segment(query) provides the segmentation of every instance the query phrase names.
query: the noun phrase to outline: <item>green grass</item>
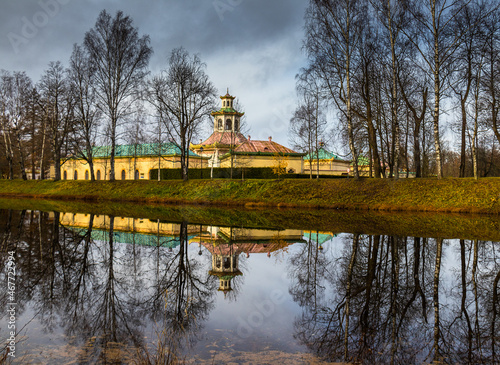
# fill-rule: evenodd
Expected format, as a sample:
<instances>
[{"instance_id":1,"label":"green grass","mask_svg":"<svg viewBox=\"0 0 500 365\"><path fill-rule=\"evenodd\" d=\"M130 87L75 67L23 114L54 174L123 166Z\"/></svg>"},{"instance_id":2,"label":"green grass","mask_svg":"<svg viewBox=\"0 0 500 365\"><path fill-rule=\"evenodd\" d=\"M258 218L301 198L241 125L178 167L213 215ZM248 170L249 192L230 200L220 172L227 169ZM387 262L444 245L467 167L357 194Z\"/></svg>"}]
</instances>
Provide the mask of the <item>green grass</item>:
<instances>
[{"instance_id":1,"label":"green grass","mask_svg":"<svg viewBox=\"0 0 500 365\"><path fill-rule=\"evenodd\" d=\"M440 180L432 179L401 179L397 181L386 179L363 179L356 181L352 179L311 180L250 180L244 181L232 180L192 180L187 182L177 181L118 181L114 182L100 181L95 182L85 181L42 181L0 180L0 196L9 197L43 198L67 200L84 200L96 202L107 202L188 203L211 205L302 207L336 208L362 210L454 212L500 214L500 178L470 179L461 179L449 178Z\"/></svg>"},{"instance_id":2,"label":"green grass","mask_svg":"<svg viewBox=\"0 0 500 365\"><path fill-rule=\"evenodd\" d=\"M268 207L261 207L249 209L244 207L226 207L185 205L145 204L99 201L86 202L73 200L17 199L0 199L0 209L52 211L101 214L120 217L128 217L177 222L186 221L193 224L269 229L281 229L316 230L337 233L341 232L400 236L454 238L500 241L500 215L476 214L458 214L426 212L387 212L352 210L301 209L279 209Z\"/></svg>"}]
</instances>

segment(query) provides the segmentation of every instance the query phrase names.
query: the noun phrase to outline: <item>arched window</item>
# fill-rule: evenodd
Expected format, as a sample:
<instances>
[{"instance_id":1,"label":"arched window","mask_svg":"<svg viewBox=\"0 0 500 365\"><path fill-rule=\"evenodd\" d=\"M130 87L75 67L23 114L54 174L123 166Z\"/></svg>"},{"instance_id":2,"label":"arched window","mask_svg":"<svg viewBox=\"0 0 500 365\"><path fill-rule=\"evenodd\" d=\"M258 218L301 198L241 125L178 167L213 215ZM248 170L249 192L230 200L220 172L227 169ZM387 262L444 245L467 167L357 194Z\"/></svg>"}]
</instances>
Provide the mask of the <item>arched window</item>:
<instances>
[{"instance_id":1,"label":"arched window","mask_svg":"<svg viewBox=\"0 0 500 365\"><path fill-rule=\"evenodd\" d=\"M121 180L125 180L126 176L126 171L124 170L122 170L121 175Z\"/></svg>"},{"instance_id":2,"label":"arched window","mask_svg":"<svg viewBox=\"0 0 500 365\"><path fill-rule=\"evenodd\" d=\"M74 180L78 180L78 172L76 169L74 172Z\"/></svg>"},{"instance_id":3,"label":"arched window","mask_svg":"<svg viewBox=\"0 0 500 365\"><path fill-rule=\"evenodd\" d=\"M220 131L223 127L223 121L222 119L218 119L218 128Z\"/></svg>"},{"instance_id":4,"label":"arched window","mask_svg":"<svg viewBox=\"0 0 500 365\"><path fill-rule=\"evenodd\" d=\"M224 100L223 102L223 107L227 106L226 105L226 102Z\"/></svg>"},{"instance_id":5,"label":"arched window","mask_svg":"<svg viewBox=\"0 0 500 365\"><path fill-rule=\"evenodd\" d=\"M135 173L135 177L134 175L135 180L139 180L139 170L136 170Z\"/></svg>"},{"instance_id":6,"label":"arched window","mask_svg":"<svg viewBox=\"0 0 500 365\"><path fill-rule=\"evenodd\" d=\"M63 179L66 180L67 180L67 173L66 169L63 173Z\"/></svg>"},{"instance_id":7,"label":"arched window","mask_svg":"<svg viewBox=\"0 0 500 365\"><path fill-rule=\"evenodd\" d=\"M232 124L230 119L227 119L226 122L225 126L225 130L231 130L231 124Z\"/></svg>"},{"instance_id":8,"label":"arched window","mask_svg":"<svg viewBox=\"0 0 500 365\"><path fill-rule=\"evenodd\" d=\"M85 180L89 180L89 172L87 169L85 172Z\"/></svg>"},{"instance_id":9,"label":"arched window","mask_svg":"<svg viewBox=\"0 0 500 365\"><path fill-rule=\"evenodd\" d=\"M97 170L96 178L97 180L101 180L101 171L99 170Z\"/></svg>"},{"instance_id":10,"label":"arched window","mask_svg":"<svg viewBox=\"0 0 500 365\"><path fill-rule=\"evenodd\" d=\"M234 127L235 131L237 131L239 130L239 121L237 118L235 121L235 129Z\"/></svg>"}]
</instances>

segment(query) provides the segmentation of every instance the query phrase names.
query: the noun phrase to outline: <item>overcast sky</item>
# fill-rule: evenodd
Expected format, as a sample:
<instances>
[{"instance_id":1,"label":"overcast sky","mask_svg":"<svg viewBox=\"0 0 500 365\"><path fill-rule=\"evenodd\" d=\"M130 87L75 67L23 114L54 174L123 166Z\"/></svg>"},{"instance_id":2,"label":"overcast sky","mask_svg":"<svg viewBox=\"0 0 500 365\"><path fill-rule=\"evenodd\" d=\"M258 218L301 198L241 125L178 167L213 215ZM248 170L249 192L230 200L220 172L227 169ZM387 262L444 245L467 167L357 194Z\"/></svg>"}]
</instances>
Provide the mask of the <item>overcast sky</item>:
<instances>
[{"instance_id":1,"label":"overcast sky","mask_svg":"<svg viewBox=\"0 0 500 365\"><path fill-rule=\"evenodd\" d=\"M0 0L0 69L12 71L25 71L36 83L50 61L61 60L67 67L73 43L82 43L86 31L93 27L100 11L105 9L113 15L118 9L131 16L140 34L149 34L154 52L149 66L153 74L166 67L167 58L173 48L182 46L192 53L198 53L207 66L207 73L221 95L225 94L228 87L231 94L239 98L244 107L252 139L266 139L270 136L279 143L289 145L287 133L289 121L295 106L295 76L301 67L306 65L305 57L301 49L303 34L303 15L308 0L53 0Z\"/></svg>"}]
</instances>

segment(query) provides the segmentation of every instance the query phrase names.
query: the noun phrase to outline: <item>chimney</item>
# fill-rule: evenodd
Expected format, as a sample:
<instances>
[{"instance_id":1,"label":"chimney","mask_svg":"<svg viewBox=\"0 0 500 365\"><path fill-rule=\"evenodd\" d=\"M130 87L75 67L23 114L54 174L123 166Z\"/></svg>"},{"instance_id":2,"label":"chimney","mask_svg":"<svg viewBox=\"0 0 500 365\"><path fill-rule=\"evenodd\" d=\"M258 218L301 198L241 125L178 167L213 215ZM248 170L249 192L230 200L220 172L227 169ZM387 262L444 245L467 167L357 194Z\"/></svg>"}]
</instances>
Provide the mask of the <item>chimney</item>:
<instances>
[{"instance_id":1,"label":"chimney","mask_svg":"<svg viewBox=\"0 0 500 365\"><path fill-rule=\"evenodd\" d=\"M248 141L252 140L251 139L251 136L249 134L248 136Z\"/></svg>"},{"instance_id":2,"label":"chimney","mask_svg":"<svg viewBox=\"0 0 500 365\"><path fill-rule=\"evenodd\" d=\"M272 140L272 136L269 136L268 138L270 143Z\"/></svg>"}]
</instances>

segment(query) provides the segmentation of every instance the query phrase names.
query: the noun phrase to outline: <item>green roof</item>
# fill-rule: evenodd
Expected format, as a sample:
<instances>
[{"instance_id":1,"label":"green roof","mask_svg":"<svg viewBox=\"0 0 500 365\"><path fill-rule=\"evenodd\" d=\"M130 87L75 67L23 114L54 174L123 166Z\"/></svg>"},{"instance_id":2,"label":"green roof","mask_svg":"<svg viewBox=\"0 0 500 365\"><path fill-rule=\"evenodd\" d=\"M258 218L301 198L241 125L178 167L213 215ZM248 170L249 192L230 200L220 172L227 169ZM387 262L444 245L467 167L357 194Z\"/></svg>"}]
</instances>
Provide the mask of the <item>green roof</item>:
<instances>
[{"instance_id":1,"label":"green roof","mask_svg":"<svg viewBox=\"0 0 500 365\"><path fill-rule=\"evenodd\" d=\"M131 157L158 156L160 151L162 156L181 156L181 149L175 144L170 142L161 144L155 143L123 145L117 145L115 148L115 157ZM110 157L111 150L111 146L98 146L93 148L93 158L105 158ZM189 150L189 156L196 157L201 157L193 152Z\"/></svg>"},{"instance_id":2,"label":"green roof","mask_svg":"<svg viewBox=\"0 0 500 365\"><path fill-rule=\"evenodd\" d=\"M244 115L244 113L241 113L237 111L231 107L227 107L225 108L221 108L221 109L217 111L214 111L210 114L214 115L227 114L237 114L240 116Z\"/></svg>"},{"instance_id":3,"label":"green roof","mask_svg":"<svg viewBox=\"0 0 500 365\"><path fill-rule=\"evenodd\" d=\"M331 152L328 151L322 147L318 149L318 156L320 160L328 160L332 159L336 160L343 161L341 158ZM308 154L304 156L304 160L315 160L317 157L316 151L311 154Z\"/></svg>"},{"instance_id":4,"label":"green roof","mask_svg":"<svg viewBox=\"0 0 500 365\"><path fill-rule=\"evenodd\" d=\"M309 232L304 235L308 240L311 240L321 245L326 242L331 240L333 238L337 236L332 233L333 234L319 233L313 233Z\"/></svg>"},{"instance_id":5,"label":"green roof","mask_svg":"<svg viewBox=\"0 0 500 365\"><path fill-rule=\"evenodd\" d=\"M143 233L119 231L114 230L113 235L114 241L118 243L133 244L144 246L154 246L174 248L180 245L180 236L143 234ZM99 241L109 241L109 230L96 229L94 228L91 233L91 239ZM84 235L88 230L83 228L67 227L74 231L80 235ZM188 236L188 240L193 238L196 236Z\"/></svg>"}]
</instances>

